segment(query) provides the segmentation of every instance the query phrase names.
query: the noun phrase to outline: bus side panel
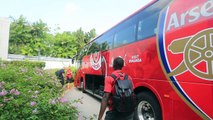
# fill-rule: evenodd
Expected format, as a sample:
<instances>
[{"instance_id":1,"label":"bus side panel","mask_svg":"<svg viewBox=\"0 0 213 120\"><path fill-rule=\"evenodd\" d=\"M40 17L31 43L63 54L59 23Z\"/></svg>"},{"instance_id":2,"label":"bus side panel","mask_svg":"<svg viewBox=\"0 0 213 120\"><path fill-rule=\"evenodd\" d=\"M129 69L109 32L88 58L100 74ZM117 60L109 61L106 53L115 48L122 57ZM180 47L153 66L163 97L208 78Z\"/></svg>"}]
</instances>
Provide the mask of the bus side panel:
<instances>
[{"instance_id":1,"label":"bus side panel","mask_svg":"<svg viewBox=\"0 0 213 120\"><path fill-rule=\"evenodd\" d=\"M166 78L164 74L160 65L159 59L157 54L156 37L153 37L148 39L139 41L135 43L131 44L111 50L109 53L109 59L112 59L118 56L121 56L125 61L125 65L123 69L123 71L131 76L136 87L145 87L149 89L154 93L158 100L162 108L163 114L163 118L166 120L175 119L173 120L186 119L200 119L200 117L195 114L182 100L177 94L172 87L170 83ZM186 112L178 112L182 110ZM113 71L109 71L110 74ZM179 106L177 107L173 107L175 106Z\"/></svg>"},{"instance_id":2,"label":"bus side panel","mask_svg":"<svg viewBox=\"0 0 213 120\"><path fill-rule=\"evenodd\" d=\"M157 54L156 45L156 37L153 37L148 39L135 42L135 43L124 46L110 50L109 57L109 59L112 59L116 57L120 56L124 59L125 63L123 70L125 72L129 73L129 76L130 74L132 78L155 79L158 80L166 80L165 76L161 68ZM112 61L110 63L112 66ZM113 71L108 71L111 72Z\"/></svg>"}]
</instances>

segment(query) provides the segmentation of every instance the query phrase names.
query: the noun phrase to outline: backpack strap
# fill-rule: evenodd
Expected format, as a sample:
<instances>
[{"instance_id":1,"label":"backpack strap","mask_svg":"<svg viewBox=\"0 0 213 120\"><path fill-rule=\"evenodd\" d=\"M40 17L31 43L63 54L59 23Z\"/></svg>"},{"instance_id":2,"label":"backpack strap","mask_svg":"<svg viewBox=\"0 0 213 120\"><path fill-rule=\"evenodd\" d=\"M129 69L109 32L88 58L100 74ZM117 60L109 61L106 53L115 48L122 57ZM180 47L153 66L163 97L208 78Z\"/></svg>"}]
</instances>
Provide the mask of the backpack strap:
<instances>
[{"instance_id":1,"label":"backpack strap","mask_svg":"<svg viewBox=\"0 0 213 120\"><path fill-rule=\"evenodd\" d=\"M124 79L128 79L128 75L126 74L125 73Z\"/></svg>"},{"instance_id":2,"label":"backpack strap","mask_svg":"<svg viewBox=\"0 0 213 120\"><path fill-rule=\"evenodd\" d=\"M117 79L117 76L113 74L109 75L115 80Z\"/></svg>"},{"instance_id":3,"label":"backpack strap","mask_svg":"<svg viewBox=\"0 0 213 120\"><path fill-rule=\"evenodd\" d=\"M115 80L117 80L117 76L113 74L109 75ZM125 73L124 79L128 79L128 75L126 74Z\"/></svg>"}]
</instances>

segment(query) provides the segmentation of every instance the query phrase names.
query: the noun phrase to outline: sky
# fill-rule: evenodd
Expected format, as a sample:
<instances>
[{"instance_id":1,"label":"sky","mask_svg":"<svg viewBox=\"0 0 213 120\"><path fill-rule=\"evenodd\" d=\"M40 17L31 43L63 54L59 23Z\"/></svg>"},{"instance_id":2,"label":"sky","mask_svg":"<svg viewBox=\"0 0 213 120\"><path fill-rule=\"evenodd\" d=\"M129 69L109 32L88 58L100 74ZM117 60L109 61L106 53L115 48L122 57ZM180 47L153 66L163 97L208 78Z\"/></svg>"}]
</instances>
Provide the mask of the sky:
<instances>
[{"instance_id":1,"label":"sky","mask_svg":"<svg viewBox=\"0 0 213 120\"><path fill-rule=\"evenodd\" d=\"M26 18L28 22L32 23L37 21L40 19L50 27L52 32L55 28L60 27L60 32L67 31L75 31L81 27L83 31L87 32L94 28L96 29L96 34L100 34L104 32L112 27L147 4L153 0L0 0L0 17L7 18L11 16L17 20L22 14Z\"/></svg>"}]
</instances>

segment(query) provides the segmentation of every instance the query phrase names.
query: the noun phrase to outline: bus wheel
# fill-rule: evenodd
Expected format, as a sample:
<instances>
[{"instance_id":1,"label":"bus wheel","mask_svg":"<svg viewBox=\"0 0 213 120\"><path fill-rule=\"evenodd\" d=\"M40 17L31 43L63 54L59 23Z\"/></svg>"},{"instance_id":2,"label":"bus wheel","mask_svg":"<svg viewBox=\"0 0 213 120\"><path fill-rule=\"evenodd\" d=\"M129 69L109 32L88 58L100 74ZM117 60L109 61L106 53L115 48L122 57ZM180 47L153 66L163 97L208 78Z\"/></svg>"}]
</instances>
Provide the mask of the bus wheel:
<instances>
[{"instance_id":1,"label":"bus wheel","mask_svg":"<svg viewBox=\"0 0 213 120\"><path fill-rule=\"evenodd\" d=\"M148 92L142 92L137 95L138 99L137 109L135 111L134 120L162 120L161 109L159 104L154 95Z\"/></svg>"}]
</instances>

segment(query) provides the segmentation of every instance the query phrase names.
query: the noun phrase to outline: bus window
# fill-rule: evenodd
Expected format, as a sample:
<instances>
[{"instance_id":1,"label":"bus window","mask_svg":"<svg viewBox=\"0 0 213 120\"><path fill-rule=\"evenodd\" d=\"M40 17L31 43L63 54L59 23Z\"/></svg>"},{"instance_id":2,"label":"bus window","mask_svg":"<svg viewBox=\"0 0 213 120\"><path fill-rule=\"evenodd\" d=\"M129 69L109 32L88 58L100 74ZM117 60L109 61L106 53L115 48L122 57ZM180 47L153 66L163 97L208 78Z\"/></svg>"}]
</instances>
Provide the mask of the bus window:
<instances>
[{"instance_id":1,"label":"bus window","mask_svg":"<svg viewBox=\"0 0 213 120\"><path fill-rule=\"evenodd\" d=\"M116 33L118 34L115 34L114 47L117 47L125 44L130 43L135 41L135 37L136 25L131 25L133 26L130 26Z\"/></svg>"},{"instance_id":2,"label":"bus window","mask_svg":"<svg viewBox=\"0 0 213 120\"><path fill-rule=\"evenodd\" d=\"M139 20L138 24L137 33L137 40L142 40L156 35L157 24L159 15L161 10L167 6L171 1L172 0L160 0L162 1L158 1L154 4L145 9L139 13L137 15Z\"/></svg>"},{"instance_id":3,"label":"bus window","mask_svg":"<svg viewBox=\"0 0 213 120\"><path fill-rule=\"evenodd\" d=\"M91 44L90 42L91 46L89 48L87 55L100 51L100 47L97 41L93 41Z\"/></svg>"},{"instance_id":4,"label":"bus window","mask_svg":"<svg viewBox=\"0 0 213 120\"><path fill-rule=\"evenodd\" d=\"M108 50L112 48L113 36L114 35L109 36L108 34L107 36L103 36L99 42L98 40L101 51L103 51Z\"/></svg>"},{"instance_id":5,"label":"bus window","mask_svg":"<svg viewBox=\"0 0 213 120\"><path fill-rule=\"evenodd\" d=\"M150 16L144 19L139 20L138 27L137 40L142 40L146 38L151 37L157 34L155 33L156 31L157 24L159 13L160 12L153 14Z\"/></svg>"},{"instance_id":6,"label":"bus window","mask_svg":"<svg viewBox=\"0 0 213 120\"><path fill-rule=\"evenodd\" d=\"M135 17L126 21L122 24L119 25L116 29L117 32L115 34L114 43L114 47L118 47L125 44L131 43L135 41L136 32L136 28L137 24Z\"/></svg>"}]
</instances>

